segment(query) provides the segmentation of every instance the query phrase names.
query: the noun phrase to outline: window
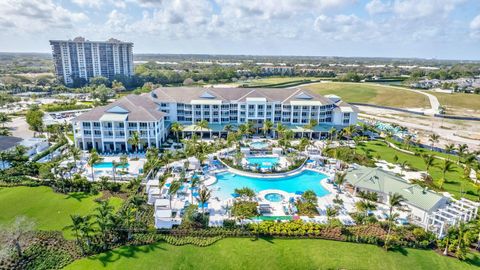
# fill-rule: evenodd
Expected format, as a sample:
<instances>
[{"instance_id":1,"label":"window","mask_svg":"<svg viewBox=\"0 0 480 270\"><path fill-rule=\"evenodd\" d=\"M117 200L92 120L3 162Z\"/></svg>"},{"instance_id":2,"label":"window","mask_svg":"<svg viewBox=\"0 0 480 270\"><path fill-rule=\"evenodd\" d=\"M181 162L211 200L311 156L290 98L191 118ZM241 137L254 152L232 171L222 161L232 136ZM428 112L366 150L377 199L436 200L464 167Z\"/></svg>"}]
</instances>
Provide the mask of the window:
<instances>
[{"instance_id":1,"label":"window","mask_svg":"<svg viewBox=\"0 0 480 270\"><path fill-rule=\"evenodd\" d=\"M83 122L82 126L83 124L83 127L90 127L90 122Z\"/></svg>"},{"instance_id":2,"label":"window","mask_svg":"<svg viewBox=\"0 0 480 270\"><path fill-rule=\"evenodd\" d=\"M248 106L249 110L254 110L255 108L255 106L254 105L250 105Z\"/></svg>"},{"instance_id":3,"label":"window","mask_svg":"<svg viewBox=\"0 0 480 270\"><path fill-rule=\"evenodd\" d=\"M100 127L100 123L98 122L94 122L93 125L95 127Z\"/></svg>"}]
</instances>

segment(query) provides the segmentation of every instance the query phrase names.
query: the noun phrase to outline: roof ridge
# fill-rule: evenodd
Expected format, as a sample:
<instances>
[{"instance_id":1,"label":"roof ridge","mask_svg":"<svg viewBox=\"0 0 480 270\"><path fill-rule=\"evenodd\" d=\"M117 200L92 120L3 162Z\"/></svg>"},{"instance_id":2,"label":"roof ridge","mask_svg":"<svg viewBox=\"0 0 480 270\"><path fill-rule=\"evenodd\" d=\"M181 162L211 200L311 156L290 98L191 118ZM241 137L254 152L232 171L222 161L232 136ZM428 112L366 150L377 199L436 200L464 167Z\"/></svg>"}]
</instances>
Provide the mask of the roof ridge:
<instances>
[{"instance_id":1,"label":"roof ridge","mask_svg":"<svg viewBox=\"0 0 480 270\"><path fill-rule=\"evenodd\" d=\"M287 100L289 99L297 93L299 93L297 92L303 89L300 88L296 88L297 90L292 94L283 100L281 103L283 103Z\"/></svg>"},{"instance_id":2,"label":"roof ridge","mask_svg":"<svg viewBox=\"0 0 480 270\"><path fill-rule=\"evenodd\" d=\"M251 93L255 91L256 91L256 89L252 89L251 91L246 94L242 96L236 100L237 102L242 99L245 98Z\"/></svg>"}]
</instances>

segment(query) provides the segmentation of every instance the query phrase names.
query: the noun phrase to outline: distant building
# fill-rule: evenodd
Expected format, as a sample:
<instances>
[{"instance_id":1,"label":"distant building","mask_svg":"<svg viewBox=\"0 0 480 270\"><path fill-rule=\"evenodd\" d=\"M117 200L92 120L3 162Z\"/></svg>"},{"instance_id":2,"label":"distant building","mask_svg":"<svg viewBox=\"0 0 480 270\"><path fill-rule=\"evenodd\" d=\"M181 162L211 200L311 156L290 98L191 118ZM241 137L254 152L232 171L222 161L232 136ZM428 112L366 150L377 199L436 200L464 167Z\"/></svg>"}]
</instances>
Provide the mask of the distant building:
<instances>
[{"instance_id":1,"label":"distant building","mask_svg":"<svg viewBox=\"0 0 480 270\"><path fill-rule=\"evenodd\" d=\"M294 73L294 67L288 66L262 66L261 69L261 73L264 75L283 75L281 76L289 75L293 75Z\"/></svg>"},{"instance_id":2,"label":"distant building","mask_svg":"<svg viewBox=\"0 0 480 270\"><path fill-rule=\"evenodd\" d=\"M72 40L50 40L55 67L55 71L57 78L67 85L73 84L75 80L82 78L87 81L96 76L102 76L111 79L118 74L129 76L133 75L133 43L129 42L122 42L112 38L106 41L89 41L82 37L77 37Z\"/></svg>"}]
</instances>

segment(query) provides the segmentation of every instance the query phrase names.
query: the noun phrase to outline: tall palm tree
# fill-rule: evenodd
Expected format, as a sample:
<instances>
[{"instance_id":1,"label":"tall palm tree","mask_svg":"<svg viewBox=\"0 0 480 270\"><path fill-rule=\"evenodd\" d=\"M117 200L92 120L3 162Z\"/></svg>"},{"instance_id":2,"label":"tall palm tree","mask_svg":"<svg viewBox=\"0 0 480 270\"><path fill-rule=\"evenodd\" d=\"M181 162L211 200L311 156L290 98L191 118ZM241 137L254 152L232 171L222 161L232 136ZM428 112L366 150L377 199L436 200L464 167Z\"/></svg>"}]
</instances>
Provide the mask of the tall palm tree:
<instances>
[{"instance_id":1,"label":"tall palm tree","mask_svg":"<svg viewBox=\"0 0 480 270\"><path fill-rule=\"evenodd\" d=\"M199 195L198 200L200 204L201 202L202 215L204 212L204 207L206 203L210 200L211 196L211 191L206 188L203 188L199 190Z\"/></svg>"},{"instance_id":2,"label":"tall palm tree","mask_svg":"<svg viewBox=\"0 0 480 270\"><path fill-rule=\"evenodd\" d=\"M183 130L184 129L183 125L178 122L173 122L171 126L171 130L174 134L177 142L181 141L180 140L180 134Z\"/></svg>"},{"instance_id":3,"label":"tall palm tree","mask_svg":"<svg viewBox=\"0 0 480 270\"><path fill-rule=\"evenodd\" d=\"M308 129L311 130L310 134L310 138L312 137L313 133L313 129L318 125L318 121L314 119L310 119L309 123L307 123L309 124L305 126L307 130Z\"/></svg>"},{"instance_id":4,"label":"tall palm tree","mask_svg":"<svg viewBox=\"0 0 480 270\"><path fill-rule=\"evenodd\" d=\"M172 202L173 196L177 193L181 186L182 185L180 181L176 180L175 180L171 182L168 192L170 203L170 208L172 208Z\"/></svg>"},{"instance_id":5,"label":"tall palm tree","mask_svg":"<svg viewBox=\"0 0 480 270\"><path fill-rule=\"evenodd\" d=\"M334 140L334 137L337 132L337 130L333 127L331 127L329 131L328 131L331 142L332 141Z\"/></svg>"},{"instance_id":6,"label":"tall palm tree","mask_svg":"<svg viewBox=\"0 0 480 270\"><path fill-rule=\"evenodd\" d=\"M108 245L108 240L114 224L114 216L113 212L114 210L113 206L109 205L107 200L100 201L100 206L95 208L95 212L94 216L96 220L95 223L99 229L101 236L102 234L101 240L103 243L103 249L106 250Z\"/></svg>"},{"instance_id":7,"label":"tall palm tree","mask_svg":"<svg viewBox=\"0 0 480 270\"><path fill-rule=\"evenodd\" d=\"M440 179L439 186L439 187L441 190L445 181L445 177L446 173L451 172L452 172L456 171L454 167L453 168L454 164L450 160L446 159L439 168L442 172L442 178Z\"/></svg>"},{"instance_id":8,"label":"tall palm tree","mask_svg":"<svg viewBox=\"0 0 480 270\"><path fill-rule=\"evenodd\" d=\"M240 125L239 126L237 132L239 136L243 138L245 136L249 133L248 128L246 124L242 124Z\"/></svg>"},{"instance_id":9,"label":"tall palm tree","mask_svg":"<svg viewBox=\"0 0 480 270\"><path fill-rule=\"evenodd\" d=\"M245 124L247 128L247 135L251 135L251 134L255 133L255 127L253 122L251 121L249 121Z\"/></svg>"},{"instance_id":10,"label":"tall palm tree","mask_svg":"<svg viewBox=\"0 0 480 270\"><path fill-rule=\"evenodd\" d=\"M281 123L277 123L277 124L275 128L275 132L277 133L277 137L279 138L283 137L284 132L286 131L286 127L282 124Z\"/></svg>"},{"instance_id":11,"label":"tall palm tree","mask_svg":"<svg viewBox=\"0 0 480 270\"><path fill-rule=\"evenodd\" d=\"M191 180L191 204L193 204L193 192L194 188L199 186L200 182L200 179L197 177L192 177Z\"/></svg>"},{"instance_id":12,"label":"tall palm tree","mask_svg":"<svg viewBox=\"0 0 480 270\"><path fill-rule=\"evenodd\" d=\"M81 151L80 149L73 145L70 148L69 146L70 155L71 155L73 159L75 164L76 164L76 163L81 157L82 152Z\"/></svg>"},{"instance_id":13,"label":"tall palm tree","mask_svg":"<svg viewBox=\"0 0 480 270\"><path fill-rule=\"evenodd\" d=\"M440 136L434 133L429 136L429 140L431 143L431 148L433 151L433 149L435 145L435 144L439 142Z\"/></svg>"},{"instance_id":14,"label":"tall palm tree","mask_svg":"<svg viewBox=\"0 0 480 270\"><path fill-rule=\"evenodd\" d=\"M264 134L264 136L268 136L266 135L270 133L270 132L273 127L273 122L269 120L266 120L263 125L262 130Z\"/></svg>"},{"instance_id":15,"label":"tall palm tree","mask_svg":"<svg viewBox=\"0 0 480 270\"><path fill-rule=\"evenodd\" d=\"M413 139L412 135L408 134L406 135L404 135L403 138L403 142L407 149L407 151L410 147L411 141L412 143L412 137Z\"/></svg>"},{"instance_id":16,"label":"tall palm tree","mask_svg":"<svg viewBox=\"0 0 480 270\"><path fill-rule=\"evenodd\" d=\"M458 144L457 150L458 154L458 158L457 163L460 163L460 158L463 158L465 154L468 150L468 145L464 144Z\"/></svg>"},{"instance_id":17,"label":"tall palm tree","mask_svg":"<svg viewBox=\"0 0 480 270\"><path fill-rule=\"evenodd\" d=\"M88 158L87 164L91 167L91 171L92 181L95 181L94 174L94 170L93 166L97 163L101 161L102 159L98 154L94 147L90 153L89 160Z\"/></svg>"},{"instance_id":18,"label":"tall palm tree","mask_svg":"<svg viewBox=\"0 0 480 270\"><path fill-rule=\"evenodd\" d=\"M425 154L424 156L423 154L423 160L426 166L426 170L428 173L429 168L435 166L435 157L433 155L429 154Z\"/></svg>"},{"instance_id":19,"label":"tall palm tree","mask_svg":"<svg viewBox=\"0 0 480 270\"><path fill-rule=\"evenodd\" d=\"M134 151L138 151L139 146L140 142L140 136L138 132L136 131L134 131L131 135L127 142L127 143L131 145Z\"/></svg>"},{"instance_id":20,"label":"tall palm tree","mask_svg":"<svg viewBox=\"0 0 480 270\"><path fill-rule=\"evenodd\" d=\"M343 185L346 181L346 173L337 172L335 175L335 182L339 187L340 191L341 186L343 186Z\"/></svg>"},{"instance_id":21,"label":"tall palm tree","mask_svg":"<svg viewBox=\"0 0 480 270\"><path fill-rule=\"evenodd\" d=\"M365 212L365 215L367 215L369 210L370 211L377 209L376 208L376 204L368 200L362 199L362 200L356 203L355 205L359 212L360 211Z\"/></svg>"},{"instance_id":22,"label":"tall palm tree","mask_svg":"<svg viewBox=\"0 0 480 270\"><path fill-rule=\"evenodd\" d=\"M397 193L394 193L389 195L389 216L388 229L386 238L385 243L385 249L389 250L388 249L389 241L391 230L392 224L393 226L394 218L393 211L397 208L401 206L404 201L406 200L402 195Z\"/></svg>"}]
</instances>

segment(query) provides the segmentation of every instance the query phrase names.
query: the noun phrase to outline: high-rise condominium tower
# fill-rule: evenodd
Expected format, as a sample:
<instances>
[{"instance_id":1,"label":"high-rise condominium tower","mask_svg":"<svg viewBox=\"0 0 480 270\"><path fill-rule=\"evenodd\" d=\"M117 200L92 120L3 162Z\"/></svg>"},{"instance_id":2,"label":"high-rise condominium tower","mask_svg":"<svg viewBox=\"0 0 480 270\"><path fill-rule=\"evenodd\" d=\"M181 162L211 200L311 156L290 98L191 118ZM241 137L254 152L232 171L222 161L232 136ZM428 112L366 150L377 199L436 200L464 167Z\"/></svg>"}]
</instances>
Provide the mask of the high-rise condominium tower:
<instances>
[{"instance_id":1,"label":"high-rise condominium tower","mask_svg":"<svg viewBox=\"0 0 480 270\"><path fill-rule=\"evenodd\" d=\"M89 41L82 37L78 37L72 40L50 40L55 68L56 77L67 85L71 85L78 80L84 79L88 81L93 77L102 76L112 80L115 75L119 75L129 76L133 75L133 52L132 54L133 43L129 42L123 42L112 38L106 41Z\"/></svg>"}]
</instances>

